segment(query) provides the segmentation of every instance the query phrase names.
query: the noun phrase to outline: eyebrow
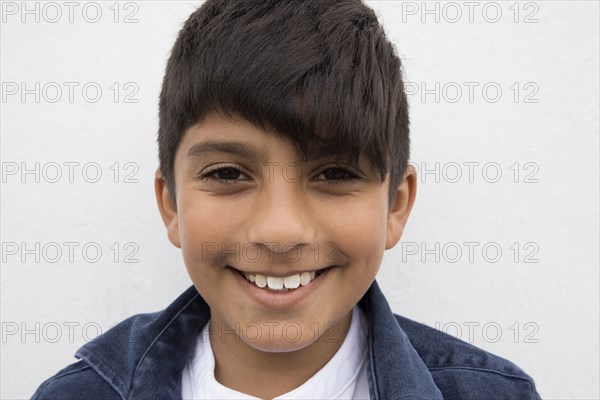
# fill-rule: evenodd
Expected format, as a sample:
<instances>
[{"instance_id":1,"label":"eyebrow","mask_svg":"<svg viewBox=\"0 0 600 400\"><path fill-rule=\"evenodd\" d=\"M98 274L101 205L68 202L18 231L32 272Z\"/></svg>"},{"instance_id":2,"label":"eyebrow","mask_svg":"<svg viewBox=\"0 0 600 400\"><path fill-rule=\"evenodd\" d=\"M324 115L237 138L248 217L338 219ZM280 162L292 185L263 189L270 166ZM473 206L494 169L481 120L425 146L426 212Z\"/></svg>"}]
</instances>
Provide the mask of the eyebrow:
<instances>
[{"instance_id":1,"label":"eyebrow","mask_svg":"<svg viewBox=\"0 0 600 400\"><path fill-rule=\"evenodd\" d=\"M244 158L256 160L266 158L264 152L259 151L252 145L244 142L228 141L208 140L192 146L187 153L187 158L193 159L202 157L208 154L223 153L244 157ZM334 157L337 159L343 159L345 156L338 151L334 146L311 146L308 156L307 161L319 160L325 158Z\"/></svg>"},{"instance_id":2,"label":"eyebrow","mask_svg":"<svg viewBox=\"0 0 600 400\"><path fill-rule=\"evenodd\" d=\"M219 141L211 140L210 140L192 145L187 154L187 158L198 158L207 154L214 153L224 153L241 156L252 159L258 159L262 157L263 153L258 151L252 146L246 143L242 142Z\"/></svg>"}]
</instances>

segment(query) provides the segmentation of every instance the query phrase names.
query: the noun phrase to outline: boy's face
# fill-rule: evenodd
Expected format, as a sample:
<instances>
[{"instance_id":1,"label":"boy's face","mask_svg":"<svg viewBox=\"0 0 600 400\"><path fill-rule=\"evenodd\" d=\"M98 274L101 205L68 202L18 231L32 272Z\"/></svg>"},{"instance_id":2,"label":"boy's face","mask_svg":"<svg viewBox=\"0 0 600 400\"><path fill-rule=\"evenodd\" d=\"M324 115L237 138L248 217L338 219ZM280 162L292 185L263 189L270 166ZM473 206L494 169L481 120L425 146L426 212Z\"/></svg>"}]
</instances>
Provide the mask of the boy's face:
<instances>
[{"instance_id":1,"label":"boy's face","mask_svg":"<svg viewBox=\"0 0 600 400\"><path fill-rule=\"evenodd\" d=\"M384 251L397 243L411 208L415 193L415 177L410 173L399 188L394 204L388 209L389 173L382 185L377 171L370 170L367 163L361 162L357 170L332 156L323 155L305 162L291 143L244 121L235 123L215 117L190 127L181 141L175 158L176 210L171 203L166 187L158 172L155 186L160 210L171 242L182 250L184 260L193 283L211 308L211 319L219 338L231 337L233 329L245 343L258 350L272 352L297 350L312 344L334 323L347 327L352 309L371 285L379 268ZM284 291L271 291L268 286L279 287L283 276L284 285L297 288ZM270 276L264 289L262 277L246 278L244 274ZM315 279L304 285L311 272L316 274Z\"/></svg>"}]
</instances>

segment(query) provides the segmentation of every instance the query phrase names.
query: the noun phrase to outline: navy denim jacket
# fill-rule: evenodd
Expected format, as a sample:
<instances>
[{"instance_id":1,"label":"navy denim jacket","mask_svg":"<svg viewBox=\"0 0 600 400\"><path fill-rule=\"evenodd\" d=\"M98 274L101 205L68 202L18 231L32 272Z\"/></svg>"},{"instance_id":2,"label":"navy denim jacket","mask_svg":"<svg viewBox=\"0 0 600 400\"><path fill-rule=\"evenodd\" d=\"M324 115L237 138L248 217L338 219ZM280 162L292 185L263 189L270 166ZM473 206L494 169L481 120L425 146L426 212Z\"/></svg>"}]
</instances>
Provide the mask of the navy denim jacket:
<instances>
[{"instance_id":1,"label":"navy denim jacket","mask_svg":"<svg viewBox=\"0 0 600 400\"><path fill-rule=\"evenodd\" d=\"M371 398L385 400L432 400L436 399L457 400L519 400L540 399L532 379L515 365L508 361L427 326L393 314L375 281L358 304L365 310L369 322L368 347L368 381ZM81 360L62 370L41 384L32 399L82 400L87 399L101 400L181 399L182 372L193 351L197 336L210 317L209 307L192 285L163 312L137 315L124 321L79 349L74 355Z\"/></svg>"}]
</instances>

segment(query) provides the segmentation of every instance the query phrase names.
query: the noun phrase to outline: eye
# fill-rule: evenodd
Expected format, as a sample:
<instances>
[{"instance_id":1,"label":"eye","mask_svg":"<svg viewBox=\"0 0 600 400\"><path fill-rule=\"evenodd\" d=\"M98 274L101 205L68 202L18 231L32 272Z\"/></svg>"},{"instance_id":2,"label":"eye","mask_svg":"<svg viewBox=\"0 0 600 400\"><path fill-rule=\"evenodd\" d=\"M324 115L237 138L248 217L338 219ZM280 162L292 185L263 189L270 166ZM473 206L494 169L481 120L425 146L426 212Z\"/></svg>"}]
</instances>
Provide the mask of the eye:
<instances>
[{"instance_id":1,"label":"eye","mask_svg":"<svg viewBox=\"0 0 600 400\"><path fill-rule=\"evenodd\" d=\"M204 181L214 181L220 183L229 183L227 184L235 183L239 181L247 181L251 179L248 176L235 167L229 166L224 166L219 168L214 168L208 171L201 174L199 178Z\"/></svg>"},{"instance_id":2,"label":"eye","mask_svg":"<svg viewBox=\"0 0 600 400\"><path fill-rule=\"evenodd\" d=\"M347 169L338 167L329 167L316 176L313 180L321 181L325 181L331 184L341 184L350 181L354 180L359 179L357 174Z\"/></svg>"}]
</instances>

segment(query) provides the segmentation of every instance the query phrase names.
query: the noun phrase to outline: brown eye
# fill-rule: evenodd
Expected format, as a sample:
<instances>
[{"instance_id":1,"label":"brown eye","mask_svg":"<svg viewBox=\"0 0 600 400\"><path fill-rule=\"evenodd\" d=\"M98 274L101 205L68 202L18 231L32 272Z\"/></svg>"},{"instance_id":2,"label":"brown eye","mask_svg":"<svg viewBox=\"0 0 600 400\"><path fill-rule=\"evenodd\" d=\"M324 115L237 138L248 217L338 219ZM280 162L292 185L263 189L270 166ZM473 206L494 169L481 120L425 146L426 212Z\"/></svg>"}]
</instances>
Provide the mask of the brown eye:
<instances>
[{"instance_id":1,"label":"brown eye","mask_svg":"<svg viewBox=\"0 0 600 400\"><path fill-rule=\"evenodd\" d=\"M325 179L332 180L336 180L347 179L351 177L351 174L347 171L342 169L336 168L329 168L322 172Z\"/></svg>"},{"instance_id":2,"label":"brown eye","mask_svg":"<svg viewBox=\"0 0 600 400\"><path fill-rule=\"evenodd\" d=\"M338 184L347 182L355 180L359 178L356 174L346 169L337 167L331 167L324 170L313 179L319 181L324 181L331 184Z\"/></svg>"},{"instance_id":3,"label":"brown eye","mask_svg":"<svg viewBox=\"0 0 600 400\"><path fill-rule=\"evenodd\" d=\"M234 168L228 167L230 168L223 168L216 171L214 173L219 179L226 180L235 180L239 178L241 174L242 173L238 170Z\"/></svg>"},{"instance_id":4,"label":"brown eye","mask_svg":"<svg viewBox=\"0 0 600 400\"><path fill-rule=\"evenodd\" d=\"M200 176L200 179L204 181L214 181L220 183L234 183L240 181L246 181L251 179L247 175L243 173L238 169L234 167L222 167L206 172Z\"/></svg>"}]
</instances>

